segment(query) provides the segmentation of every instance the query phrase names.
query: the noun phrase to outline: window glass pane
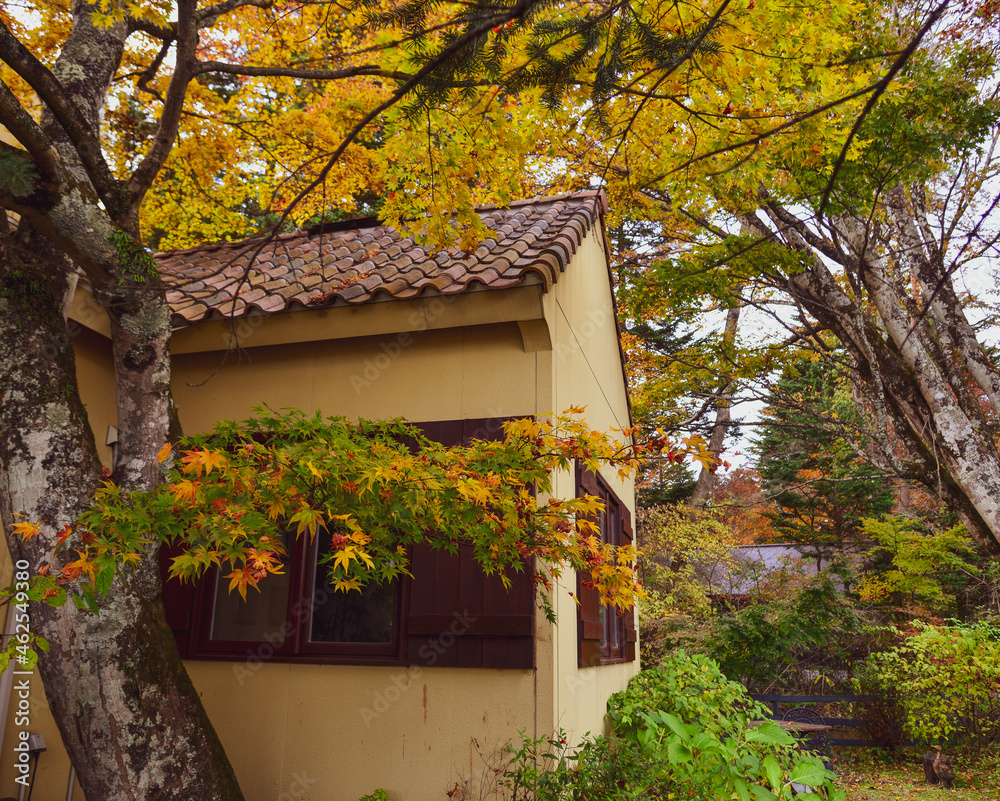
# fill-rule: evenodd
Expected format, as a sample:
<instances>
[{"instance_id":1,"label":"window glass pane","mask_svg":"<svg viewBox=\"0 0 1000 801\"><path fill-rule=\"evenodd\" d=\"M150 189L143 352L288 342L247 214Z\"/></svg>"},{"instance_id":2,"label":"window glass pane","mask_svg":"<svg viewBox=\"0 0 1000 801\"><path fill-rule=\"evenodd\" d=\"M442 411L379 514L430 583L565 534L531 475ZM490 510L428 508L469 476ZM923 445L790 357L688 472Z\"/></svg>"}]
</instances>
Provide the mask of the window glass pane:
<instances>
[{"instance_id":1,"label":"window glass pane","mask_svg":"<svg viewBox=\"0 0 1000 801\"><path fill-rule=\"evenodd\" d=\"M290 579L287 555L283 558L284 570L283 574L267 576L258 586L258 590L248 587L245 602L237 590L229 592L229 580L219 571L216 581L214 611L212 622L211 639L226 641L249 641L256 642L267 641L276 645L282 642L289 632L287 625L287 615Z\"/></svg>"},{"instance_id":2,"label":"window glass pane","mask_svg":"<svg viewBox=\"0 0 1000 801\"><path fill-rule=\"evenodd\" d=\"M313 600L309 641L314 642L337 643L393 643L393 630L395 595L394 586L369 583L361 591L337 592L327 583L326 566L316 565L316 554L329 549L332 536L328 532L317 535L312 553L313 575Z\"/></svg>"}]
</instances>

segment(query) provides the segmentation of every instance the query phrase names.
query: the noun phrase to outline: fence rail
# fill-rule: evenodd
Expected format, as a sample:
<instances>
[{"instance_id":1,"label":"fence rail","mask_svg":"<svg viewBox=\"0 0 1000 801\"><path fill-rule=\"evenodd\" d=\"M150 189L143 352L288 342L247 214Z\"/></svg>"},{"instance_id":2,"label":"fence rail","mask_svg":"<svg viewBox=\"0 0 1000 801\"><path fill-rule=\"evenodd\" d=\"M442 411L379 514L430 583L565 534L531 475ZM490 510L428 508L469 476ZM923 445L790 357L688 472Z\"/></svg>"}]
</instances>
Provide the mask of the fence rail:
<instances>
[{"instance_id":1,"label":"fence rail","mask_svg":"<svg viewBox=\"0 0 1000 801\"><path fill-rule=\"evenodd\" d=\"M781 695L773 694L750 694L751 698L767 705L771 708L772 719L779 720L782 715L782 706L785 711L793 706L808 704L814 704L844 702L854 702L864 700L869 696L857 695ZM824 721L835 729L851 730L864 728L864 721L848 718L832 718L824 717ZM872 747L876 744L869 740L846 737L837 737L831 736L829 740L830 744L834 745L858 747Z\"/></svg>"}]
</instances>

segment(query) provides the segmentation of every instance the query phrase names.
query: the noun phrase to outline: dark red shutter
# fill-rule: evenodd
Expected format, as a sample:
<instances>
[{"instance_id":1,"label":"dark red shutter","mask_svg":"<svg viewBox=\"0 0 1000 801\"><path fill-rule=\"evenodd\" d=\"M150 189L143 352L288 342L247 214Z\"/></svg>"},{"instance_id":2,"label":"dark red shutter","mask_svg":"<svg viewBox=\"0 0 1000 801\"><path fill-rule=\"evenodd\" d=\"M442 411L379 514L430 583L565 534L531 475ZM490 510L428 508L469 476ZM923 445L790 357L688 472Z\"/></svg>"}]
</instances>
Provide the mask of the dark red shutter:
<instances>
[{"instance_id":1,"label":"dark red shutter","mask_svg":"<svg viewBox=\"0 0 1000 801\"><path fill-rule=\"evenodd\" d=\"M180 545L170 548L162 546L159 553L159 561L163 591L162 598L168 624L173 632L181 657L189 656L192 646L192 628L195 609L197 586L191 583L181 583L178 579L168 578L168 571L173 557L183 553Z\"/></svg>"},{"instance_id":2,"label":"dark red shutter","mask_svg":"<svg viewBox=\"0 0 1000 801\"><path fill-rule=\"evenodd\" d=\"M530 565L520 572L510 572L511 588L505 589L499 576L487 576L474 560L471 546L460 546L457 555L422 545L411 553L412 580L408 581L409 601L404 633L407 638L405 653L408 664L432 666L517 668L534 667L534 596ZM465 443L472 439L495 440L502 438L502 419L489 418L419 424L427 437L447 445Z\"/></svg>"},{"instance_id":3,"label":"dark red shutter","mask_svg":"<svg viewBox=\"0 0 1000 801\"><path fill-rule=\"evenodd\" d=\"M624 612L625 636L626 640L625 661L634 661L636 657L637 630L635 624L635 611L633 606ZM620 517L622 530L621 545L627 546L633 544L634 536L631 520L631 513L623 503L620 507Z\"/></svg>"},{"instance_id":4,"label":"dark red shutter","mask_svg":"<svg viewBox=\"0 0 1000 801\"><path fill-rule=\"evenodd\" d=\"M580 667L598 665L602 657L602 642L603 628L601 620L601 604L599 592L594 587L585 587L582 576L577 574L578 620L578 658ZM577 466L577 497L587 494L599 497L601 492L594 472L584 470Z\"/></svg>"}]
</instances>

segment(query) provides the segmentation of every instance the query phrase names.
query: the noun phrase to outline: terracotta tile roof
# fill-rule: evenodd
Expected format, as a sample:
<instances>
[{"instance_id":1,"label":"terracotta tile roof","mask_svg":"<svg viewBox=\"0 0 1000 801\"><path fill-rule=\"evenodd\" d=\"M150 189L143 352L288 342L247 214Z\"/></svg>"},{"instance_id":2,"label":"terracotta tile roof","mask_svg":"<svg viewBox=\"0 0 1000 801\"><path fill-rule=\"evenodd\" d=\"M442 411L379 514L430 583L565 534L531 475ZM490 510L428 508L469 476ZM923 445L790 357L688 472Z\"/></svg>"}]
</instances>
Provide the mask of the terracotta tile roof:
<instances>
[{"instance_id":1,"label":"terracotta tile roof","mask_svg":"<svg viewBox=\"0 0 1000 801\"><path fill-rule=\"evenodd\" d=\"M371 220L358 220L280 236L268 242L262 239L210 245L156 254L159 268L166 281L175 324L182 325L214 317L239 318L256 309L264 313L411 298L426 294L454 295L474 288L501 289L515 286L534 276L548 288L555 282L592 226L599 223L607 204L602 191L586 192L514 202L509 208L482 208L477 211L494 236L484 241L473 254L456 249L431 254L398 231ZM260 252L248 270L248 263L259 248Z\"/></svg>"}]
</instances>

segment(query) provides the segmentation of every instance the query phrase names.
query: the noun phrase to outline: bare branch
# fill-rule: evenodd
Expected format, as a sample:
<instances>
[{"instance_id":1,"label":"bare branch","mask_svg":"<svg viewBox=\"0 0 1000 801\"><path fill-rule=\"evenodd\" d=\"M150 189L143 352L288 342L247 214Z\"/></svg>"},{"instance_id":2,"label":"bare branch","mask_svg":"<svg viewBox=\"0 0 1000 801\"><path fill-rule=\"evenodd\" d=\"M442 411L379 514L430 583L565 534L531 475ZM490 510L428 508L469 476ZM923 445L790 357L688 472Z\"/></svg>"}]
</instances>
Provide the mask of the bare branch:
<instances>
[{"instance_id":1,"label":"bare branch","mask_svg":"<svg viewBox=\"0 0 1000 801\"><path fill-rule=\"evenodd\" d=\"M168 27L158 26L147 20L142 19L130 18L128 21L129 33L140 32L144 33L152 38L165 42L169 42L176 38L176 23L170 23Z\"/></svg>"},{"instance_id":2,"label":"bare branch","mask_svg":"<svg viewBox=\"0 0 1000 801\"><path fill-rule=\"evenodd\" d=\"M274 0L227 0L227 2L220 3L197 11L195 17L198 28L210 26L217 18L238 8L245 7L255 7L263 9L270 9L274 4Z\"/></svg>"},{"instance_id":3,"label":"bare branch","mask_svg":"<svg viewBox=\"0 0 1000 801\"><path fill-rule=\"evenodd\" d=\"M161 48L154 59L138 78L136 86L138 90L152 95L162 102L163 99L159 92L148 85L150 81L154 79L171 47L174 41L173 37L163 41Z\"/></svg>"},{"instance_id":4,"label":"bare branch","mask_svg":"<svg viewBox=\"0 0 1000 801\"><path fill-rule=\"evenodd\" d=\"M408 80L412 74L386 71L376 65L364 65L336 70L328 70L290 67L271 67L240 65L214 61L198 62L192 69L192 76L208 73L216 73L260 77L272 76L298 78L306 80L338 80L360 76L386 77L395 80Z\"/></svg>"},{"instance_id":5,"label":"bare branch","mask_svg":"<svg viewBox=\"0 0 1000 801\"><path fill-rule=\"evenodd\" d=\"M160 117L159 125L151 146L128 182L125 197L128 208L136 209L165 162L174 144L182 115L188 84L193 77L192 68L195 62L198 39L195 13L197 0L179 0L178 9L176 66L167 91Z\"/></svg>"}]
</instances>

